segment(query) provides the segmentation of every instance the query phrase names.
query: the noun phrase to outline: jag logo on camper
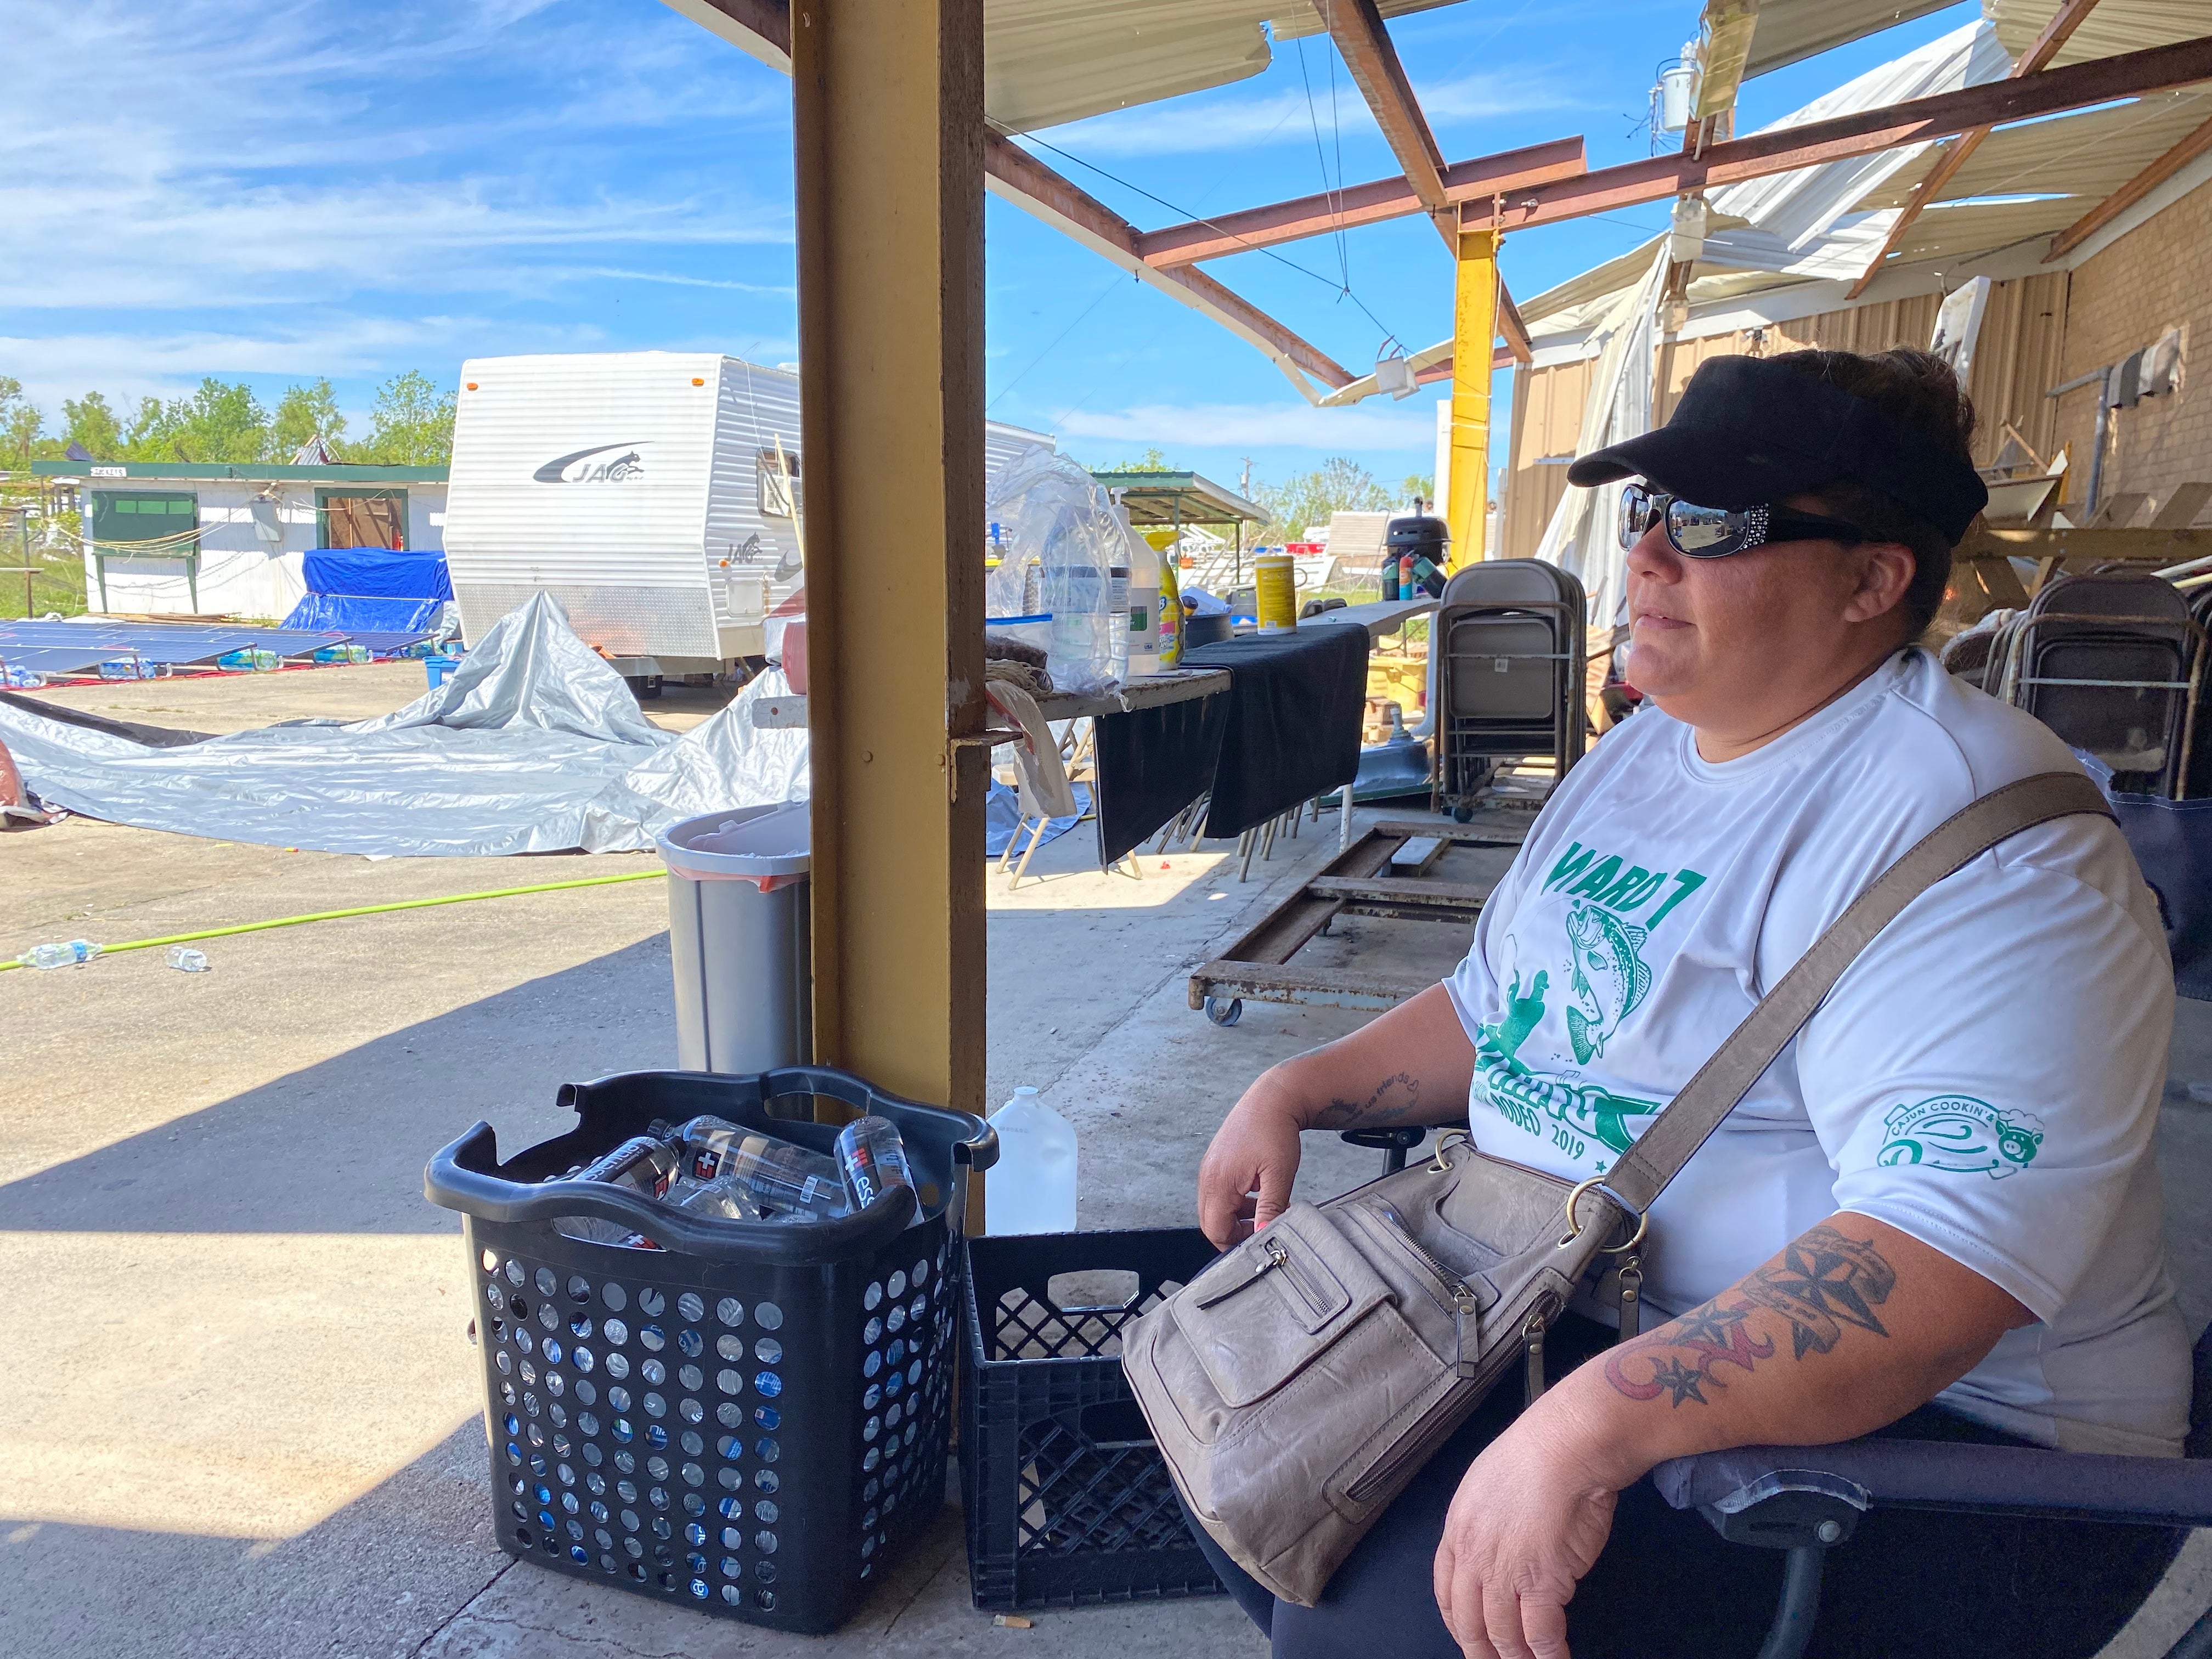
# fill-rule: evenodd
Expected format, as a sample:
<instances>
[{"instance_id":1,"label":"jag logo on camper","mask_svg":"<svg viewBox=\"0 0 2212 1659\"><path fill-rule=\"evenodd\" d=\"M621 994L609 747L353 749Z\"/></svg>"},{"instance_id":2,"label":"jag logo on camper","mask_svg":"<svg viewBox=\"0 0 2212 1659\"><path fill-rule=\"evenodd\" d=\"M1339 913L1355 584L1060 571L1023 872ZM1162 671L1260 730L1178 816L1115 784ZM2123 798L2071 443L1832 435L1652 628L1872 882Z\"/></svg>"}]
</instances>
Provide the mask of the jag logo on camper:
<instances>
[{"instance_id":1,"label":"jag logo on camper","mask_svg":"<svg viewBox=\"0 0 2212 1659\"><path fill-rule=\"evenodd\" d=\"M617 443L581 449L552 459L538 467L532 476L536 481L548 483L618 482L643 477L644 470L639 452L645 445ZM587 458L605 455L617 451L626 452L605 461L590 462Z\"/></svg>"}]
</instances>

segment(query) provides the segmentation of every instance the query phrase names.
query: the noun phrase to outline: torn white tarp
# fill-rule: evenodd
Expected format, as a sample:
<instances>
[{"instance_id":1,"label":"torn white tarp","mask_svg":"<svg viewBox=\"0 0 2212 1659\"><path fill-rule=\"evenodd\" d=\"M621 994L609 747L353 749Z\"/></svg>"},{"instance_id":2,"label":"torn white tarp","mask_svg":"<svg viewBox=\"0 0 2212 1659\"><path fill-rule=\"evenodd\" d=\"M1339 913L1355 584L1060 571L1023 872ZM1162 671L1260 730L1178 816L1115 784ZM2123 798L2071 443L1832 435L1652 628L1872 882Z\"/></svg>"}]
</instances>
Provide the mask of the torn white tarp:
<instances>
[{"instance_id":1,"label":"torn white tarp","mask_svg":"<svg viewBox=\"0 0 2212 1659\"><path fill-rule=\"evenodd\" d=\"M775 670L758 677L720 714L678 738L646 720L622 677L574 635L556 602L543 592L497 623L443 684L394 714L361 722L307 720L164 747L25 712L26 698L0 704L0 739L13 754L28 789L46 804L110 822L226 840L371 855L446 856L650 849L660 828L708 811L805 797L807 734L754 726L751 704L790 690Z\"/></svg>"}]
</instances>

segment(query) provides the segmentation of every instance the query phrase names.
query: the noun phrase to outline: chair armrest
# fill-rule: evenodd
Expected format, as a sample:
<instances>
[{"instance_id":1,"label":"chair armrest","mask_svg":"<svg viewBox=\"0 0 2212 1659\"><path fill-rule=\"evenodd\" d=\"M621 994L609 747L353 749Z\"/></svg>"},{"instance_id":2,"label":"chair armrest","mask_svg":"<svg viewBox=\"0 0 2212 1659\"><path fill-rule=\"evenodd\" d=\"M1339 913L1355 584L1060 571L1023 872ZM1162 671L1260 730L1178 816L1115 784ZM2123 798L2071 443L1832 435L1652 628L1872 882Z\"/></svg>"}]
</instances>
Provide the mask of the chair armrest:
<instances>
[{"instance_id":1,"label":"chair armrest","mask_svg":"<svg viewBox=\"0 0 2212 1659\"><path fill-rule=\"evenodd\" d=\"M1818 1492L1844 1499L1860 1509L1896 1506L2191 1527L2212 1527L2212 1462L2081 1453L1957 1443L1869 1438L1829 1446L1743 1448L1668 1461L1652 1470L1653 1484L1676 1509L1700 1509L1712 1519L1741 1513L1783 1492Z\"/></svg>"}]
</instances>

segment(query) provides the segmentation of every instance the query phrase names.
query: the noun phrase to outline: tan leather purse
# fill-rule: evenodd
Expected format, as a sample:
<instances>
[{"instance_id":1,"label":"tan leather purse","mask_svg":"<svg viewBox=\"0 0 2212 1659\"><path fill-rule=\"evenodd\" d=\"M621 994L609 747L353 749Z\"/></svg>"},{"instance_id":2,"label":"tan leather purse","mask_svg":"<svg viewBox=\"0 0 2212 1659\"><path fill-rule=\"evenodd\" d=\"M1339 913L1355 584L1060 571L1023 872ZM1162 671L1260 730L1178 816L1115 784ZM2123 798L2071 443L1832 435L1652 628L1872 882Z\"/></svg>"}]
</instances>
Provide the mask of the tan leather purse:
<instances>
[{"instance_id":1,"label":"tan leather purse","mask_svg":"<svg viewBox=\"0 0 2212 1659\"><path fill-rule=\"evenodd\" d=\"M2088 778L2071 772L2034 775L1984 796L1929 833L1862 894L1766 996L1604 1176L1575 1184L1482 1153L1462 1133L1443 1136L1432 1158L1318 1205L1297 1204L1129 1328L1122 1361L1130 1384L1188 1510L1237 1564L1280 1599L1310 1607L1353 1547L1430 1456L1510 1369L1522 1367L1531 1398L1542 1390L1544 1332L1585 1283L1621 1306L1623 1338L1635 1334L1642 1272L1638 1253L1650 1205L1752 1086L1877 933L1927 888L2018 831L2063 816L2111 811Z\"/></svg>"}]
</instances>

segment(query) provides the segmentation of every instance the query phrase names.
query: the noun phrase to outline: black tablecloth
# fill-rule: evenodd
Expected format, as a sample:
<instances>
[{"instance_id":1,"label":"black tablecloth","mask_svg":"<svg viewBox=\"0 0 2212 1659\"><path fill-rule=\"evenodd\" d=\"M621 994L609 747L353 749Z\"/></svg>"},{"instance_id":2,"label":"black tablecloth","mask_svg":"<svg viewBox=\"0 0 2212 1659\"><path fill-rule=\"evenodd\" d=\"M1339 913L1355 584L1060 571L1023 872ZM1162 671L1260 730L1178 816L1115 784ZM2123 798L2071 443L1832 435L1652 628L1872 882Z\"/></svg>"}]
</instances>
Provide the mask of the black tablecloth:
<instances>
[{"instance_id":1,"label":"black tablecloth","mask_svg":"<svg viewBox=\"0 0 2212 1659\"><path fill-rule=\"evenodd\" d=\"M1357 779L1370 641L1364 626L1329 623L1322 617L1308 622L1289 635L1246 636L1190 651L1183 658L1184 667L1228 668L1232 674L1226 719L1212 781L1212 797L1204 835L1212 838L1233 837L1288 809Z\"/></svg>"},{"instance_id":2,"label":"black tablecloth","mask_svg":"<svg viewBox=\"0 0 2212 1659\"><path fill-rule=\"evenodd\" d=\"M1224 691L1200 698L1101 717L1096 720L1098 827L1101 868L1110 867L1212 787L1232 699Z\"/></svg>"}]
</instances>

